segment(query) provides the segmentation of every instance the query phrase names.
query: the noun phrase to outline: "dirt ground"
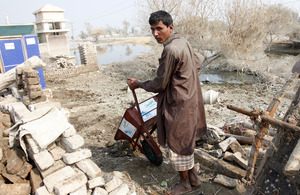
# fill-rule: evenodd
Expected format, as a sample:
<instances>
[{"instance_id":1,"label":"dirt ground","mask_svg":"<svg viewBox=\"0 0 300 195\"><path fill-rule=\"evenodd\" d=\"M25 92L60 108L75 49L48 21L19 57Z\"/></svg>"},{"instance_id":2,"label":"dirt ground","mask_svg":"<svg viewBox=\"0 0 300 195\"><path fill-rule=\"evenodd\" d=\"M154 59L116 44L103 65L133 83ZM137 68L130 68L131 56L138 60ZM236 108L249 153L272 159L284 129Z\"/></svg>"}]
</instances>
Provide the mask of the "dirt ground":
<instances>
[{"instance_id":1,"label":"dirt ground","mask_svg":"<svg viewBox=\"0 0 300 195\"><path fill-rule=\"evenodd\" d=\"M77 131L85 140L85 145L91 149L93 154L92 160L105 172L119 171L128 173L133 181L137 194L163 194L164 191L177 183L179 178L166 157L161 166L156 166L152 164L138 151L132 151L132 149L127 141L115 141L114 136L120 123L125 110L131 106L134 100L132 94L128 89L125 78L117 74L112 74L114 65L109 65L106 67L101 67L99 71L82 74L76 77L64 79L46 80L47 88L51 89L53 94L53 101L61 102L63 108L70 112L69 120L74 126ZM242 116L228 109L225 107L230 104L249 110L255 108L259 108L265 110L273 98L278 88L270 87L251 83L235 84L209 84L202 84L202 91L214 90L219 93L219 102L212 104L205 104L207 123L218 127L222 127L226 121L237 116ZM212 178L216 174L208 171L200 170L199 177L202 182L201 186L193 189L189 194L227 194L242 194L244 187L241 183L234 189L228 189L212 182ZM276 117L282 117L289 106L290 100L286 98L280 105L276 113ZM139 101L144 100L154 95L139 89L136 91ZM140 64L146 61L138 60L129 63ZM167 185L160 185L165 181Z\"/></svg>"}]
</instances>

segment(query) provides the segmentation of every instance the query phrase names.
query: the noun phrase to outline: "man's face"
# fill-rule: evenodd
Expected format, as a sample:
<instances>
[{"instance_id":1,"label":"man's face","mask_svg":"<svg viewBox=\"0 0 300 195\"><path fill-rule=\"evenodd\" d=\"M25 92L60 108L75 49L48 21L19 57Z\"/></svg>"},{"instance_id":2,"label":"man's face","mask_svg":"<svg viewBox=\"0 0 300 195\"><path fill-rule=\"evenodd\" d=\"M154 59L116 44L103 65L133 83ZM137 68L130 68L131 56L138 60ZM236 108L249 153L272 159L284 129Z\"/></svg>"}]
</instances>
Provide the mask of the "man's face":
<instances>
[{"instance_id":1,"label":"man's face","mask_svg":"<svg viewBox=\"0 0 300 195\"><path fill-rule=\"evenodd\" d=\"M158 23L151 25L151 30L153 35L157 42L161 44L165 42L171 35L173 30L173 24L169 25L168 28L165 24L164 25L162 21L159 21Z\"/></svg>"}]
</instances>

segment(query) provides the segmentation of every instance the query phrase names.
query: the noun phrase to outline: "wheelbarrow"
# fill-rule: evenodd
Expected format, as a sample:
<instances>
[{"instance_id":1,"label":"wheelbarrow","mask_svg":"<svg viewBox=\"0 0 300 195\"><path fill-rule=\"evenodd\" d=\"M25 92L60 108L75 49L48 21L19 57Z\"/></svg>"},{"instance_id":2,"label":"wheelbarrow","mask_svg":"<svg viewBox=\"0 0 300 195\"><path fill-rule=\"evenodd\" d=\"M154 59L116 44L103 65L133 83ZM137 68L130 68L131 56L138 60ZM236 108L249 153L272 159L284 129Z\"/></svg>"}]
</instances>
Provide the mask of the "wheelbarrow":
<instances>
[{"instance_id":1,"label":"wheelbarrow","mask_svg":"<svg viewBox=\"0 0 300 195\"><path fill-rule=\"evenodd\" d=\"M157 126L156 117L157 99L157 95L150 98L140 103L138 103L137 97L135 92L133 89L132 91L135 102L130 108L126 109L117 131L114 138L116 140L128 140L132 145L134 150L138 150L146 156L150 162L157 166L158 166L163 162L163 158L162 153L159 147L156 142L156 138L152 136L155 131Z\"/></svg>"}]
</instances>

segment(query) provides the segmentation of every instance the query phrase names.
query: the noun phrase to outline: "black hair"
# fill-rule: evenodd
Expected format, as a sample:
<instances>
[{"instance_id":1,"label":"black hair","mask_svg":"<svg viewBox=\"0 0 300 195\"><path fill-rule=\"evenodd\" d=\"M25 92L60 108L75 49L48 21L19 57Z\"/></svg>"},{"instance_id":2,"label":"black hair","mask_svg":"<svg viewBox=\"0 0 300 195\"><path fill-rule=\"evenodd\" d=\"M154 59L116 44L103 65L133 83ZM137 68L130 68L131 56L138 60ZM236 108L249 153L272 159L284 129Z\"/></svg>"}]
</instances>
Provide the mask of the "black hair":
<instances>
[{"instance_id":1,"label":"black hair","mask_svg":"<svg viewBox=\"0 0 300 195\"><path fill-rule=\"evenodd\" d=\"M164 25L165 24L168 28L169 25L173 24L173 20L171 15L167 12L163 10L159 10L159 11L154 12L150 14L149 20L149 24L152 25L158 23L160 21L162 21Z\"/></svg>"}]
</instances>

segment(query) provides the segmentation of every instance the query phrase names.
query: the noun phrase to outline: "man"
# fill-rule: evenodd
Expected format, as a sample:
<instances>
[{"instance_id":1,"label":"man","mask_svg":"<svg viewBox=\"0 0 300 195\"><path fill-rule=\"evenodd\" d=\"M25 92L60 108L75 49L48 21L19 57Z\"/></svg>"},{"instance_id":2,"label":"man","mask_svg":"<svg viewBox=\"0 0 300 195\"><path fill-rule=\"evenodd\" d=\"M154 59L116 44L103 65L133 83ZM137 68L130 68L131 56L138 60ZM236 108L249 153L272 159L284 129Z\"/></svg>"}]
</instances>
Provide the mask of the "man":
<instances>
[{"instance_id":1,"label":"man","mask_svg":"<svg viewBox=\"0 0 300 195\"><path fill-rule=\"evenodd\" d=\"M157 120L157 135L159 144L163 146L168 146L170 154L170 159L175 170L179 172L180 178L180 182L171 190L166 194L183 194L192 190L192 186L199 186L200 182L194 167L194 150L196 138L206 133L206 124L203 100L198 73L200 66L199 58L194 54L190 45L187 41L178 34L174 32L173 21L170 14L162 10L150 14L149 23L151 27L152 34L158 43L163 44L164 48L159 62L159 66L157 70L157 76L152 80L141 82L133 78L128 78L127 82L131 89L142 88L147 91L158 93Z\"/></svg>"}]
</instances>

